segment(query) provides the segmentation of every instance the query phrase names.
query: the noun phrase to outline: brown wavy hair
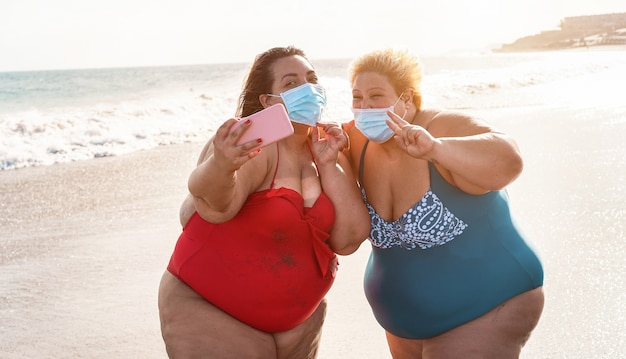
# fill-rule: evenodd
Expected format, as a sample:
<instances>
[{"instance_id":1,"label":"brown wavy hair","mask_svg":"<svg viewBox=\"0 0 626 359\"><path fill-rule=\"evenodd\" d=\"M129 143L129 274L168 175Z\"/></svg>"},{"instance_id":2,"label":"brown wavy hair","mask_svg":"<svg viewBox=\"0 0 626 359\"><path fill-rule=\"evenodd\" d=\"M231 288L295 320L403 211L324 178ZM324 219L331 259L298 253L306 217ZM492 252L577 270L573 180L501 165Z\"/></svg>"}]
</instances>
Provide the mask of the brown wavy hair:
<instances>
[{"instance_id":1,"label":"brown wavy hair","mask_svg":"<svg viewBox=\"0 0 626 359\"><path fill-rule=\"evenodd\" d=\"M301 49L291 46L285 47L274 47L256 56L255 60L252 64L243 88L242 92L239 97L238 106L236 114L237 117L245 117L264 109L259 99L259 95L271 93L272 87L274 81L272 67L277 60L285 57L294 56L300 56L310 63L310 62Z\"/></svg>"}]
</instances>

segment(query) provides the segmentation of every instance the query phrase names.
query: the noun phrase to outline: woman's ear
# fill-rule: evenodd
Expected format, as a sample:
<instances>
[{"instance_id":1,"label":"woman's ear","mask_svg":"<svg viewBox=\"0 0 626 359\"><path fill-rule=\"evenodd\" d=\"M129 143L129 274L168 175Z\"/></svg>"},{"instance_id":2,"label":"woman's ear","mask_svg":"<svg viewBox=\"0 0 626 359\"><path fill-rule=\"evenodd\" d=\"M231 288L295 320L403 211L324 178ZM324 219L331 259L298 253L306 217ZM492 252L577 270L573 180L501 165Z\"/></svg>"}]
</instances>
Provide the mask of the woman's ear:
<instances>
[{"instance_id":1,"label":"woman's ear","mask_svg":"<svg viewBox=\"0 0 626 359\"><path fill-rule=\"evenodd\" d=\"M259 95L259 100L261 104L264 108L267 108L272 105L269 103L271 97L266 94L263 94Z\"/></svg>"},{"instance_id":2,"label":"woman's ear","mask_svg":"<svg viewBox=\"0 0 626 359\"><path fill-rule=\"evenodd\" d=\"M409 106L413 103L414 91L412 88L409 88L405 90L402 96L402 101Z\"/></svg>"}]
</instances>

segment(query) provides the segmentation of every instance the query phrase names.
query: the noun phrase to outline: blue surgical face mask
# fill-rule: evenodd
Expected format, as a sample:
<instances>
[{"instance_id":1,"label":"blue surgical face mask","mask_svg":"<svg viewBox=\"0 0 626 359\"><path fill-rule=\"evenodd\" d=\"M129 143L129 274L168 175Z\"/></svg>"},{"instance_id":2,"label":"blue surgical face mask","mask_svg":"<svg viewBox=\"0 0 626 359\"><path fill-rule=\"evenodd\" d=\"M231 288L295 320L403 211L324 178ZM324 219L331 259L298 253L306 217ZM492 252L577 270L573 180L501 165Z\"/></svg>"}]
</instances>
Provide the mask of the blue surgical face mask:
<instances>
[{"instance_id":1,"label":"blue surgical face mask","mask_svg":"<svg viewBox=\"0 0 626 359\"><path fill-rule=\"evenodd\" d=\"M322 114L327 102L325 91L320 85L308 83L305 83L299 86L282 93L280 95L268 94L270 96L277 97L281 97L285 105L290 119L295 122L311 126L315 126L317 122L321 119Z\"/></svg>"},{"instance_id":2,"label":"blue surgical face mask","mask_svg":"<svg viewBox=\"0 0 626 359\"><path fill-rule=\"evenodd\" d=\"M390 139L395 134L386 123L389 118L387 111L393 111L400 98L398 100L391 106L387 108L374 108L362 109L354 108L352 109L355 119L355 126L365 137L374 142L379 143L383 143Z\"/></svg>"}]
</instances>

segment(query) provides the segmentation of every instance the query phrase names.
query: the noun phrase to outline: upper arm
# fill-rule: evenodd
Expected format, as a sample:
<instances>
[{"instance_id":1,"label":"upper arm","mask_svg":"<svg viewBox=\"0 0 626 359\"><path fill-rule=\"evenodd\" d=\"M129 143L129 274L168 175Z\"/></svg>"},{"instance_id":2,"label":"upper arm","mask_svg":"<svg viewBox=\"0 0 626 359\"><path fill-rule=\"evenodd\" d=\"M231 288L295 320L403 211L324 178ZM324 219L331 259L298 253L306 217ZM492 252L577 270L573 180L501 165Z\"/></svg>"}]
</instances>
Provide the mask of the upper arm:
<instances>
[{"instance_id":1,"label":"upper arm","mask_svg":"<svg viewBox=\"0 0 626 359\"><path fill-rule=\"evenodd\" d=\"M236 171L233 191L231 199L225 208L218 209L211 206L210 199L194 196L194 202L196 210L201 217L206 220L213 223L222 223L231 219L238 213L250 194L256 191L263 183L268 173L269 163L268 156L260 154L251 159L243 165L240 169ZM210 182L203 185L211 186Z\"/></svg>"},{"instance_id":2,"label":"upper arm","mask_svg":"<svg viewBox=\"0 0 626 359\"><path fill-rule=\"evenodd\" d=\"M518 147L513 138L497 130L485 122L475 117L463 113L450 111L443 111L433 117L429 130L434 137L441 138L457 138L468 141L460 147L453 150L455 159L451 162L456 164L455 169L440 163L435 164L438 171L450 184L470 194L482 194L489 191L503 188L518 176L523 166Z\"/></svg>"},{"instance_id":3,"label":"upper arm","mask_svg":"<svg viewBox=\"0 0 626 359\"><path fill-rule=\"evenodd\" d=\"M209 157L213 154L213 143L215 136L212 136L207 142L202 149L197 161L197 166L198 166L202 163Z\"/></svg>"},{"instance_id":4,"label":"upper arm","mask_svg":"<svg viewBox=\"0 0 626 359\"><path fill-rule=\"evenodd\" d=\"M485 122L473 116L461 112L451 111L441 111L434 115L428 127L428 131L435 137L464 137L487 133L496 131L492 127Z\"/></svg>"}]
</instances>

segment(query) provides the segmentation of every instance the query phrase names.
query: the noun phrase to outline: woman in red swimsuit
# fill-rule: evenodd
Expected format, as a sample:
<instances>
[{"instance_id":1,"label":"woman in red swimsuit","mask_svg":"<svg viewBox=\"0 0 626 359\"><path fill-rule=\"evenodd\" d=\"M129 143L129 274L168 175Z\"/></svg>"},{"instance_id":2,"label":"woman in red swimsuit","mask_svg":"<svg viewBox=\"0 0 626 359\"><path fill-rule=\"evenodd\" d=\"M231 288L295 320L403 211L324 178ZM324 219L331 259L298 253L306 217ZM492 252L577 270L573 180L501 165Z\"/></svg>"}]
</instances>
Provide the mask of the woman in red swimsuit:
<instances>
[{"instance_id":1,"label":"woman in red swimsuit","mask_svg":"<svg viewBox=\"0 0 626 359\"><path fill-rule=\"evenodd\" d=\"M271 49L256 57L241 95L238 116L245 117L277 103L284 103L294 127L294 135L264 147L262 142L252 141L237 145L237 140L250 125L244 124L231 132L235 119L229 119L220 127L201 153L197 167L189 178L190 196L181 207L181 221L184 227L161 283L159 291L159 308L162 332L168 354L171 358L316 358L326 307L325 296L332 284L337 267L336 253L347 254L357 250L349 243L360 243L369 233L369 216L349 168L338 163L338 152L348 145L346 136L337 125L321 125L324 135L320 135L317 122L326 101L323 89L318 85L315 71L300 49L289 47Z\"/></svg>"}]
</instances>

